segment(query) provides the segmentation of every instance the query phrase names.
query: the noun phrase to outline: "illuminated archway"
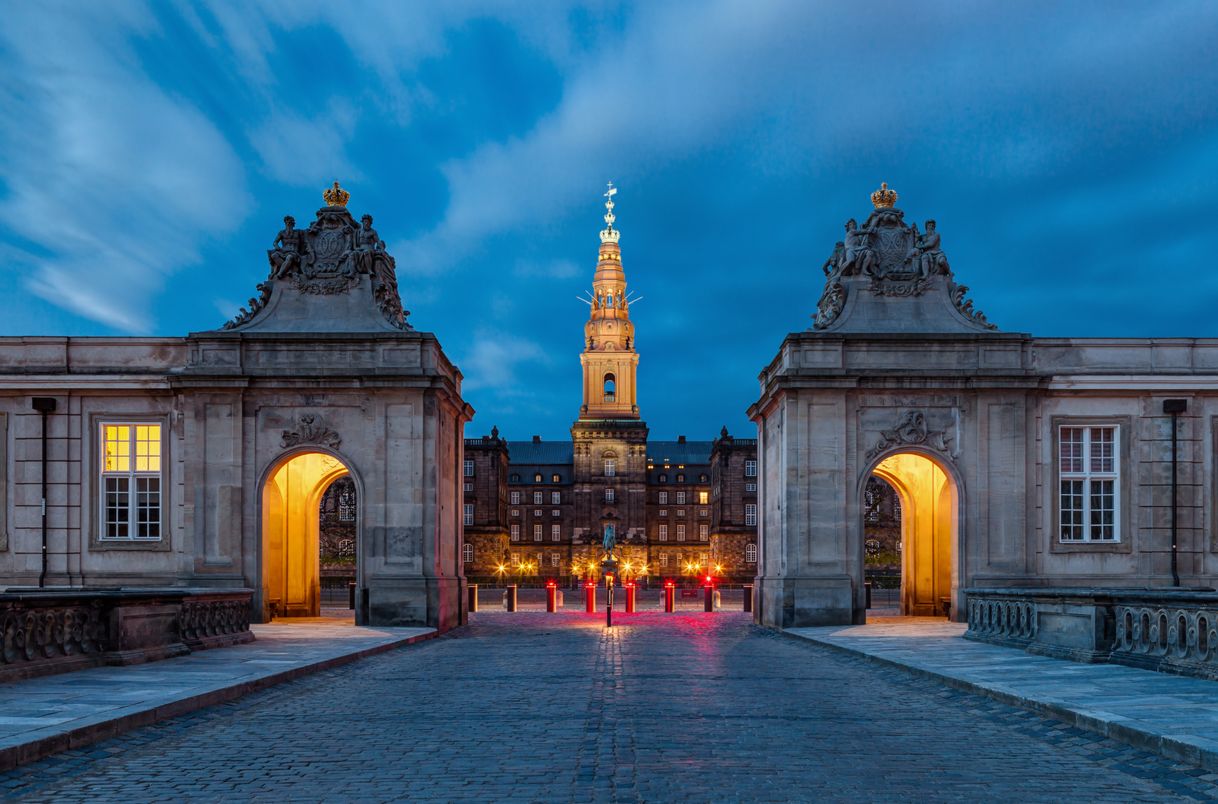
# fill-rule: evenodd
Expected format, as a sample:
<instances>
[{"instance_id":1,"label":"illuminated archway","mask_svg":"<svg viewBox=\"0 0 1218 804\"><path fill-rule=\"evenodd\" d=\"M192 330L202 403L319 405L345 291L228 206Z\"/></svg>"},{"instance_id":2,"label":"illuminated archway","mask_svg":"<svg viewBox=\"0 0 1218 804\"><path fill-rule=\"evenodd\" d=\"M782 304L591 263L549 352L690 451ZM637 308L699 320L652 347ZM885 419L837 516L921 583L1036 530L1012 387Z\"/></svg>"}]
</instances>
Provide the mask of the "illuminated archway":
<instances>
[{"instance_id":1,"label":"illuminated archway","mask_svg":"<svg viewBox=\"0 0 1218 804\"><path fill-rule=\"evenodd\" d=\"M342 461L327 452L306 452L296 454L279 463L269 474L262 488L262 596L267 614L284 617L320 616L320 552L319 509L322 495L335 480L351 473Z\"/></svg>"},{"instance_id":2,"label":"illuminated archway","mask_svg":"<svg viewBox=\"0 0 1218 804\"><path fill-rule=\"evenodd\" d=\"M886 456L871 473L890 484L899 495L901 506L901 613L906 615L941 616L945 613L944 603L954 599L954 566L957 538L959 494L955 480L938 462L920 453L905 452Z\"/></svg>"}]
</instances>

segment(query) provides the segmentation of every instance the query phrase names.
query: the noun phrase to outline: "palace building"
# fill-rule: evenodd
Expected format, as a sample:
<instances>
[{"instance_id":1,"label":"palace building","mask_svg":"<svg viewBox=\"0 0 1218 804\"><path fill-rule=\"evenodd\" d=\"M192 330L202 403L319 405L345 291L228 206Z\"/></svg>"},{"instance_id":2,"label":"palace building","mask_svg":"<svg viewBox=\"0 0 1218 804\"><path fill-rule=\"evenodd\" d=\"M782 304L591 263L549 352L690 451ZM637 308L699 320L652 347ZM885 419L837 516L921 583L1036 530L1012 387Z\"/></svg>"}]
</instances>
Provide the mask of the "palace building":
<instances>
[{"instance_id":1,"label":"palace building","mask_svg":"<svg viewBox=\"0 0 1218 804\"><path fill-rule=\"evenodd\" d=\"M624 579L710 575L739 582L754 577L757 557L757 480L756 439L734 439L725 428L715 440L651 441L638 404L637 370L639 356L614 212L614 189L610 185L591 293L582 354L582 402L568 441L507 441L494 428L488 436L465 439L464 481L465 573L469 578L566 578L599 575L603 535L612 528L619 548Z\"/></svg>"}]
</instances>

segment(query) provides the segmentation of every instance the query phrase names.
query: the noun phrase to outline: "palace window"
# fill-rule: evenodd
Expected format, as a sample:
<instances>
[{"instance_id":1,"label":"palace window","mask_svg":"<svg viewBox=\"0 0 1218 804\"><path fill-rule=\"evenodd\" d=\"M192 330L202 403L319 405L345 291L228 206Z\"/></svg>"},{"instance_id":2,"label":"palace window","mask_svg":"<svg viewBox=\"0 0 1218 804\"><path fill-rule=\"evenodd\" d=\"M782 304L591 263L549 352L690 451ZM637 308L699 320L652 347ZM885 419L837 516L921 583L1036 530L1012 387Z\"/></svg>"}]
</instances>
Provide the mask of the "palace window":
<instances>
[{"instance_id":1,"label":"palace window","mask_svg":"<svg viewBox=\"0 0 1218 804\"><path fill-rule=\"evenodd\" d=\"M515 552L510 554L510 563L514 566L520 566L520 554Z\"/></svg>"},{"instance_id":2,"label":"palace window","mask_svg":"<svg viewBox=\"0 0 1218 804\"><path fill-rule=\"evenodd\" d=\"M474 549L472 544L465 544L463 547L463 562L468 564L473 562Z\"/></svg>"},{"instance_id":3,"label":"palace window","mask_svg":"<svg viewBox=\"0 0 1218 804\"><path fill-rule=\"evenodd\" d=\"M615 376L611 373L604 376L603 393L604 401L611 403L615 401Z\"/></svg>"},{"instance_id":4,"label":"palace window","mask_svg":"<svg viewBox=\"0 0 1218 804\"><path fill-rule=\"evenodd\" d=\"M676 527L676 539L679 543L685 541L685 524L678 524Z\"/></svg>"},{"instance_id":5,"label":"palace window","mask_svg":"<svg viewBox=\"0 0 1218 804\"><path fill-rule=\"evenodd\" d=\"M536 473L534 476L534 483L543 483L543 475L540 473Z\"/></svg>"},{"instance_id":6,"label":"palace window","mask_svg":"<svg viewBox=\"0 0 1218 804\"><path fill-rule=\"evenodd\" d=\"M659 541L668 541L668 527L665 523L658 526L658 537Z\"/></svg>"},{"instance_id":7,"label":"palace window","mask_svg":"<svg viewBox=\"0 0 1218 804\"><path fill-rule=\"evenodd\" d=\"M709 504L709 491L697 491L698 499L698 504L705 505Z\"/></svg>"},{"instance_id":8,"label":"palace window","mask_svg":"<svg viewBox=\"0 0 1218 804\"><path fill-rule=\"evenodd\" d=\"M542 541L543 537L543 532L541 524L534 524L533 529L533 535L534 541Z\"/></svg>"},{"instance_id":9,"label":"palace window","mask_svg":"<svg viewBox=\"0 0 1218 804\"><path fill-rule=\"evenodd\" d=\"M520 482L520 475L517 473L512 473L510 476L510 482Z\"/></svg>"},{"instance_id":10,"label":"palace window","mask_svg":"<svg viewBox=\"0 0 1218 804\"><path fill-rule=\"evenodd\" d=\"M521 492L517 491L511 491L510 494L510 504L515 505L519 505L521 502Z\"/></svg>"},{"instance_id":11,"label":"palace window","mask_svg":"<svg viewBox=\"0 0 1218 804\"><path fill-rule=\"evenodd\" d=\"M561 483L561 476L558 474L552 474L551 479L551 483Z\"/></svg>"},{"instance_id":12,"label":"palace window","mask_svg":"<svg viewBox=\"0 0 1218 804\"><path fill-rule=\"evenodd\" d=\"M604 477L612 477L616 475L616 461L613 459L605 459L604 464Z\"/></svg>"},{"instance_id":13,"label":"palace window","mask_svg":"<svg viewBox=\"0 0 1218 804\"><path fill-rule=\"evenodd\" d=\"M684 509L678 509L677 512L677 516L680 518L684 518L686 515L686 510Z\"/></svg>"},{"instance_id":14,"label":"palace window","mask_svg":"<svg viewBox=\"0 0 1218 804\"><path fill-rule=\"evenodd\" d=\"M660 509L659 514L660 517L667 517L668 515L668 509Z\"/></svg>"},{"instance_id":15,"label":"palace window","mask_svg":"<svg viewBox=\"0 0 1218 804\"><path fill-rule=\"evenodd\" d=\"M746 563L756 563L757 559L757 544L751 543L746 545L745 554L745 559Z\"/></svg>"},{"instance_id":16,"label":"palace window","mask_svg":"<svg viewBox=\"0 0 1218 804\"><path fill-rule=\"evenodd\" d=\"M658 493L658 500L659 504L664 505L668 504L668 494L665 490Z\"/></svg>"},{"instance_id":17,"label":"palace window","mask_svg":"<svg viewBox=\"0 0 1218 804\"><path fill-rule=\"evenodd\" d=\"M615 500L615 490L611 487L605 489L604 497L605 503L613 503Z\"/></svg>"},{"instance_id":18,"label":"palace window","mask_svg":"<svg viewBox=\"0 0 1218 804\"><path fill-rule=\"evenodd\" d=\"M553 524L551 527L551 535L552 541L560 541L561 537L561 524Z\"/></svg>"},{"instance_id":19,"label":"palace window","mask_svg":"<svg viewBox=\"0 0 1218 804\"><path fill-rule=\"evenodd\" d=\"M519 509L512 509L510 513L511 517L519 517L520 513Z\"/></svg>"},{"instance_id":20,"label":"palace window","mask_svg":"<svg viewBox=\"0 0 1218 804\"><path fill-rule=\"evenodd\" d=\"M463 488L464 492L468 493L473 492L474 488L472 483L464 483Z\"/></svg>"},{"instance_id":21,"label":"palace window","mask_svg":"<svg viewBox=\"0 0 1218 804\"><path fill-rule=\"evenodd\" d=\"M551 512L551 516L554 517L558 517L562 514L561 513L559 509L552 509Z\"/></svg>"},{"instance_id":22,"label":"palace window","mask_svg":"<svg viewBox=\"0 0 1218 804\"><path fill-rule=\"evenodd\" d=\"M475 461L468 459L463 461L464 475L466 477L473 477L475 474Z\"/></svg>"},{"instance_id":23,"label":"palace window","mask_svg":"<svg viewBox=\"0 0 1218 804\"><path fill-rule=\"evenodd\" d=\"M676 482L679 483L684 483L686 482L686 478L684 474L678 474L676 478Z\"/></svg>"},{"instance_id":24,"label":"palace window","mask_svg":"<svg viewBox=\"0 0 1218 804\"><path fill-rule=\"evenodd\" d=\"M536 508L533 512L533 516L536 518L540 518L543 514L542 510Z\"/></svg>"},{"instance_id":25,"label":"palace window","mask_svg":"<svg viewBox=\"0 0 1218 804\"><path fill-rule=\"evenodd\" d=\"M753 482L745 483L745 491L755 493L757 490L757 484Z\"/></svg>"},{"instance_id":26,"label":"palace window","mask_svg":"<svg viewBox=\"0 0 1218 804\"><path fill-rule=\"evenodd\" d=\"M100 538L118 540L161 540L162 498L161 424L151 423L102 423L101 428L102 458L101 473L101 521Z\"/></svg>"},{"instance_id":27,"label":"palace window","mask_svg":"<svg viewBox=\"0 0 1218 804\"><path fill-rule=\"evenodd\" d=\"M757 477L757 460L745 460L745 477Z\"/></svg>"},{"instance_id":28,"label":"palace window","mask_svg":"<svg viewBox=\"0 0 1218 804\"><path fill-rule=\"evenodd\" d=\"M543 503L543 493L540 491L534 491L533 496L533 502L535 505L539 505Z\"/></svg>"},{"instance_id":29,"label":"palace window","mask_svg":"<svg viewBox=\"0 0 1218 804\"><path fill-rule=\"evenodd\" d=\"M705 508L698 508L698 517L707 517L709 514L709 510Z\"/></svg>"},{"instance_id":30,"label":"palace window","mask_svg":"<svg viewBox=\"0 0 1218 804\"><path fill-rule=\"evenodd\" d=\"M705 474L700 474L699 477L699 482L702 483L707 483L708 481L708 476Z\"/></svg>"},{"instance_id":31,"label":"palace window","mask_svg":"<svg viewBox=\"0 0 1218 804\"><path fill-rule=\"evenodd\" d=\"M474 525L474 510L475 506L472 504L464 504L463 509L463 525Z\"/></svg>"},{"instance_id":32,"label":"palace window","mask_svg":"<svg viewBox=\"0 0 1218 804\"><path fill-rule=\"evenodd\" d=\"M683 491L677 491L676 494L676 504L681 505L686 504L686 493Z\"/></svg>"},{"instance_id":33,"label":"palace window","mask_svg":"<svg viewBox=\"0 0 1218 804\"><path fill-rule=\"evenodd\" d=\"M561 505L561 492L555 491L551 493L551 504L556 505Z\"/></svg>"},{"instance_id":34,"label":"palace window","mask_svg":"<svg viewBox=\"0 0 1218 804\"><path fill-rule=\"evenodd\" d=\"M560 554L557 552L551 552L551 566L555 567L559 566L560 562Z\"/></svg>"},{"instance_id":35,"label":"palace window","mask_svg":"<svg viewBox=\"0 0 1218 804\"><path fill-rule=\"evenodd\" d=\"M1063 426L1059 428L1060 539L1064 542L1119 542L1118 510L1120 493L1119 484L1118 425L1103 426Z\"/></svg>"},{"instance_id":36,"label":"palace window","mask_svg":"<svg viewBox=\"0 0 1218 804\"><path fill-rule=\"evenodd\" d=\"M699 537L700 541L708 541L708 525L704 524L699 524Z\"/></svg>"},{"instance_id":37,"label":"palace window","mask_svg":"<svg viewBox=\"0 0 1218 804\"><path fill-rule=\"evenodd\" d=\"M662 568L667 568L668 562L669 557L667 553L659 553L659 563Z\"/></svg>"},{"instance_id":38,"label":"palace window","mask_svg":"<svg viewBox=\"0 0 1218 804\"><path fill-rule=\"evenodd\" d=\"M338 502L338 517L340 522L354 522L356 511L356 497L353 484L347 484L340 492Z\"/></svg>"},{"instance_id":39,"label":"palace window","mask_svg":"<svg viewBox=\"0 0 1218 804\"><path fill-rule=\"evenodd\" d=\"M750 503L745 505L745 526L757 526L757 504Z\"/></svg>"},{"instance_id":40,"label":"palace window","mask_svg":"<svg viewBox=\"0 0 1218 804\"><path fill-rule=\"evenodd\" d=\"M520 524L513 523L510 527L510 535L511 541L516 542L520 541Z\"/></svg>"},{"instance_id":41,"label":"palace window","mask_svg":"<svg viewBox=\"0 0 1218 804\"><path fill-rule=\"evenodd\" d=\"M658 477L658 482L661 483L667 483L668 479L668 478L666 474L660 474Z\"/></svg>"}]
</instances>

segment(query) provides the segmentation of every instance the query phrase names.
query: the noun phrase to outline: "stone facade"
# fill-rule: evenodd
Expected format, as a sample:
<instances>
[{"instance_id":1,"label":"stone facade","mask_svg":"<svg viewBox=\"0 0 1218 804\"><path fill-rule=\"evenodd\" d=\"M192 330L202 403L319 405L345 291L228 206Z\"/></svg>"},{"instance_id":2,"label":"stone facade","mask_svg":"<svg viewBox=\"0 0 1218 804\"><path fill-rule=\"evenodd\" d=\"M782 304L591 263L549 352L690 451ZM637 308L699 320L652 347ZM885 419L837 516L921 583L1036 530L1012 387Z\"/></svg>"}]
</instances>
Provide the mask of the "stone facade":
<instances>
[{"instance_id":1,"label":"stone facade","mask_svg":"<svg viewBox=\"0 0 1218 804\"><path fill-rule=\"evenodd\" d=\"M1176 566L1181 586L1209 586L1218 568L1218 541L1211 516L1218 421L1218 341L1198 339L1050 339L997 331L968 301L939 247L938 233L928 239L882 196L865 225L847 225L847 237L825 264L826 288L811 330L787 335L777 356L761 373L761 397L749 410L759 429L762 546L757 621L782 627L864 621L864 495L868 480L896 455L925 461L947 477L935 499L902 498L903 515L913 518L914 503L935 509L925 525L947 544L933 559L951 583L938 602L959 620L966 586L1172 586L1172 510L1176 508ZM1175 463L1178 489L1172 506L1172 424L1177 426ZM1183 414L1164 413L1167 401L1182 406Z\"/></svg>"},{"instance_id":2,"label":"stone facade","mask_svg":"<svg viewBox=\"0 0 1218 804\"><path fill-rule=\"evenodd\" d=\"M52 398L57 409L47 416L47 584L61 586L253 587L256 619L290 608L289 596L302 594L300 606L316 606L316 593L291 589L316 581L318 500L325 486L305 490L314 497L290 500L289 470L300 456L318 456L327 482L348 475L356 487L357 621L370 624L452 626L464 621L459 494L464 424L473 413L460 396L461 372L447 359L434 335L410 329L398 296L394 262L366 218L358 225L345 208L346 193L335 187L307 231L284 228L270 253L271 273L247 308L222 329L173 338L0 338L0 421L7 429L0 487L12 502L8 547L0 552L0 583L37 586L42 563L41 415L31 408L31 396ZM286 591L269 588L276 577Z\"/></svg>"}]
</instances>

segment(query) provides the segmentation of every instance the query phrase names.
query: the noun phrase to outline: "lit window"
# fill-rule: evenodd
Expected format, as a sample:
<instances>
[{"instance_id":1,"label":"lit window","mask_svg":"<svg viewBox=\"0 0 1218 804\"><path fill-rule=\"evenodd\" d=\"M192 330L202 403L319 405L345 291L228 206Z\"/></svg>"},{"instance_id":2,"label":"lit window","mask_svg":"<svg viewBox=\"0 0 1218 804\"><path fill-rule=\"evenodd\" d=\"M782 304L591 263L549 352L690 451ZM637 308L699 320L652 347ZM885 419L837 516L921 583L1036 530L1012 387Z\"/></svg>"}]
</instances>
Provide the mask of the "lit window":
<instances>
[{"instance_id":1,"label":"lit window","mask_svg":"<svg viewBox=\"0 0 1218 804\"><path fill-rule=\"evenodd\" d=\"M658 526L658 537L659 541L668 541L668 527L665 523Z\"/></svg>"},{"instance_id":2,"label":"lit window","mask_svg":"<svg viewBox=\"0 0 1218 804\"><path fill-rule=\"evenodd\" d=\"M660 553L659 556L659 562L660 566L666 568L668 565L668 561L669 557L667 553Z\"/></svg>"},{"instance_id":3,"label":"lit window","mask_svg":"<svg viewBox=\"0 0 1218 804\"><path fill-rule=\"evenodd\" d=\"M534 476L534 482L538 483L542 483L543 481L543 477L541 473L536 473Z\"/></svg>"},{"instance_id":4,"label":"lit window","mask_svg":"<svg viewBox=\"0 0 1218 804\"><path fill-rule=\"evenodd\" d=\"M541 524L534 524L533 529L533 535L534 541L542 541L543 537L543 528Z\"/></svg>"},{"instance_id":5,"label":"lit window","mask_svg":"<svg viewBox=\"0 0 1218 804\"><path fill-rule=\"evenodd\" d=\"M551 493L551 504L556 505L561 504L561 492L555 491Z\"/></svg>"},{"instance_id":6,"label":"lit window","mask_svg":"<svg viewBox=\"0 0 1218 804\"><path fill-rule=\"evenodd\" d=\"M543 492L539 491L535 491L533 494L533 502L535 505L539 505L543 503Z\"/></svg>"},{"instance_id":7,"label":"lit window","mask_svg":"<svg viewBox=\"0 0 1218 804\"><path fill-rule=\"evenodd\" d=\"M709 503L709 491L697 491L698 499L698 504L705 505Z\"/></svg>"},{"instance_id":8,"label":"lit window","mask_svg":"<svg viewBox=\"0 0 1218 804\"><path fill-rule=\"evenodd\" d=\"M756 563L757 559L757 545L752 543L746 545L745 558L746 563Z\"/></svg>"},{"instance_id":9,"label":"lit window","mask_svg":"<svg viewBox=\"0 0 1218 804\"><path fill-rule=\"evenodd\" d=\"M1087 427L1062 426L1059 431L1060 537L1062 541L1076 542L1083 541L1115 542L1119 540L1117 513L1119 506L1119 467L1118 444L1119 428L1115 426Z\"/></svg>"},{"instance_id":10,"label":"lit window","mask_svg":"<svg viewBox=\"0 0 1218 804\"><path fill-rule=\"evenodd\" d=\"M686 493L683 491L677 491L676 494L676 504L681 505L686 504Z\"/></svg>"},{"instance_id":11,"label":"lit window","mask_svg":"<svg viewBox=\"0 0 1218 804\"><path fill-rule=\"evenodd\" d=\"M475 464L473 460L466 459L463 463L465 477L473 477L475 473Z\"/></svg>"},{"instance_id":12,"label":"lit window","mask_svg":"<svg viewBox=\"0 0 1218 804\"><path fill-rule=\"evenodd\" d=\"M464 563L468 564L473 562L473 545L469 544L465 544L463 547L463 559Z\"/></svg>"},{"instance_id":13,"label":"lit window","mask_svg":"<svg viewBox=\"0 0 1218 804\"><path fill-rule=\"evenodd\" d=\"M463 509L463 525L474 525L474 510L475 506L472 504L464 504Z\"/></svg>"},{"instance_id":14,"label":"lit window","mask_svg":"<svg viewBox=\"0 0 1218 804\"><path fill-rule=\"evenodd\" d=\"M615 490L611 487L605 489L604 499L606 503L613 503L615 500Z\"/></svg>"},{"instance_id":15,"label":"lit window","mask_svg":"<svg viewBox=\"0 0 1218 804\"><path fill-rule=\"evenodd\" d=\"M561 524L553 524L551 527L551 536L553 541L560 541L561 537Z\"/></svg>"},{"instance_id":16,"label":"lit window","mask_svg":"<svg viewBox=\"0 0 1218 804\"><path fill-rule=\"evenodd\" d=\"M745 477L757 477L757 460L745 460Z\"/></svg>"},{"instance_id":17,"label":"lit window","mask_svg":"<svg viewBox=\"0 0 1218 804\"><path fill-rule=\"evenodd\" d=\"M664 505L668 504L668 494L665 490L658 493L658 500L659 504Z\"/></svg>"},{"instance_id":18,"label":"lit window","mask_svg":"<svg viewBox=\"0 0 1218 804\"><path fill-rule=\"evenodd\" d=\"M513 552L510 556L510 560L511 564L515 566L519 566L520 562L520 554Z\"/></svg>"},{"instance_id":19,"label":"lit window","mask_svg":"<svg viewBox=\"0 0 1218 804\"><path fill-rule=\"evenodd\" d=\"M553 474L551 477L551 483L561 483L561 476L558 474Z\"/></svg>"},{"instance_id":20,"label":"lit window","mask_svg":"<svg viewBox=\"0 0 1218 804\"><path fill-rule=\"evenodd\" d=\"M757 526L757 504L750 503L745 505L745 526Z\"/></svg>"},{"instance_id":21,"label":"lit window","mask_svg":"<svg viewBox=\"0 0 1218 804\"><path fill-rule=\"evenodd\" d=\"M100 538L105 539L156 540L161 539L161 466L161 425L133 423L129 424L101 424L101 435L103 457L101 469L101 523Z\"/></svg>"},{"instance_id":22,"label":"lit window","mask_svg":"<svg viewBox=\"0 0 1218 804\"><path fill-rule=\"evenodd\" d=\"M521 492L517 491L511 491L510 494L510 504L515 505L519 505L521 502Z\"/></svg>"},{"instance_id":23,"label":"lit window","mask_svg":"<svg viewBox=\"0 0 1218 804\"><path fill-rule=\"evenodd\" d=\"M685 541L685 524L678 524L676 527L676 539L679 543Z\"/></svg>"},{"instance_id":24,"label":"lit window","mask_svg":"<svg viewBox=\"0 0 1218 804\"><path fill-rule=\"evenodd\" d=\"M510 535L511 541L516 542L520 541L520 525L515 523L510 526Z\"/></svg>"},{"instance_id":25,"label":"lit window","mask_svg":"<svg viewBox=\"0 0 1218 804\"><path fill-rule=\"evenodd\" d=\"M612 477L616 475L616 461L613 459L606 459L604 462L604 476L608 477Z\"/></svg>"},{"instance_id":26,"label":"lit window","mask_svg":"<svg viewBox=\"0 0 1218 804\"><path fill-rule=\"evenodd\" d=\"M708 541L709 536L708 531L708 525L704 524L699 524L699 537L700 541Z\"/></svg>"}]
</instances>

